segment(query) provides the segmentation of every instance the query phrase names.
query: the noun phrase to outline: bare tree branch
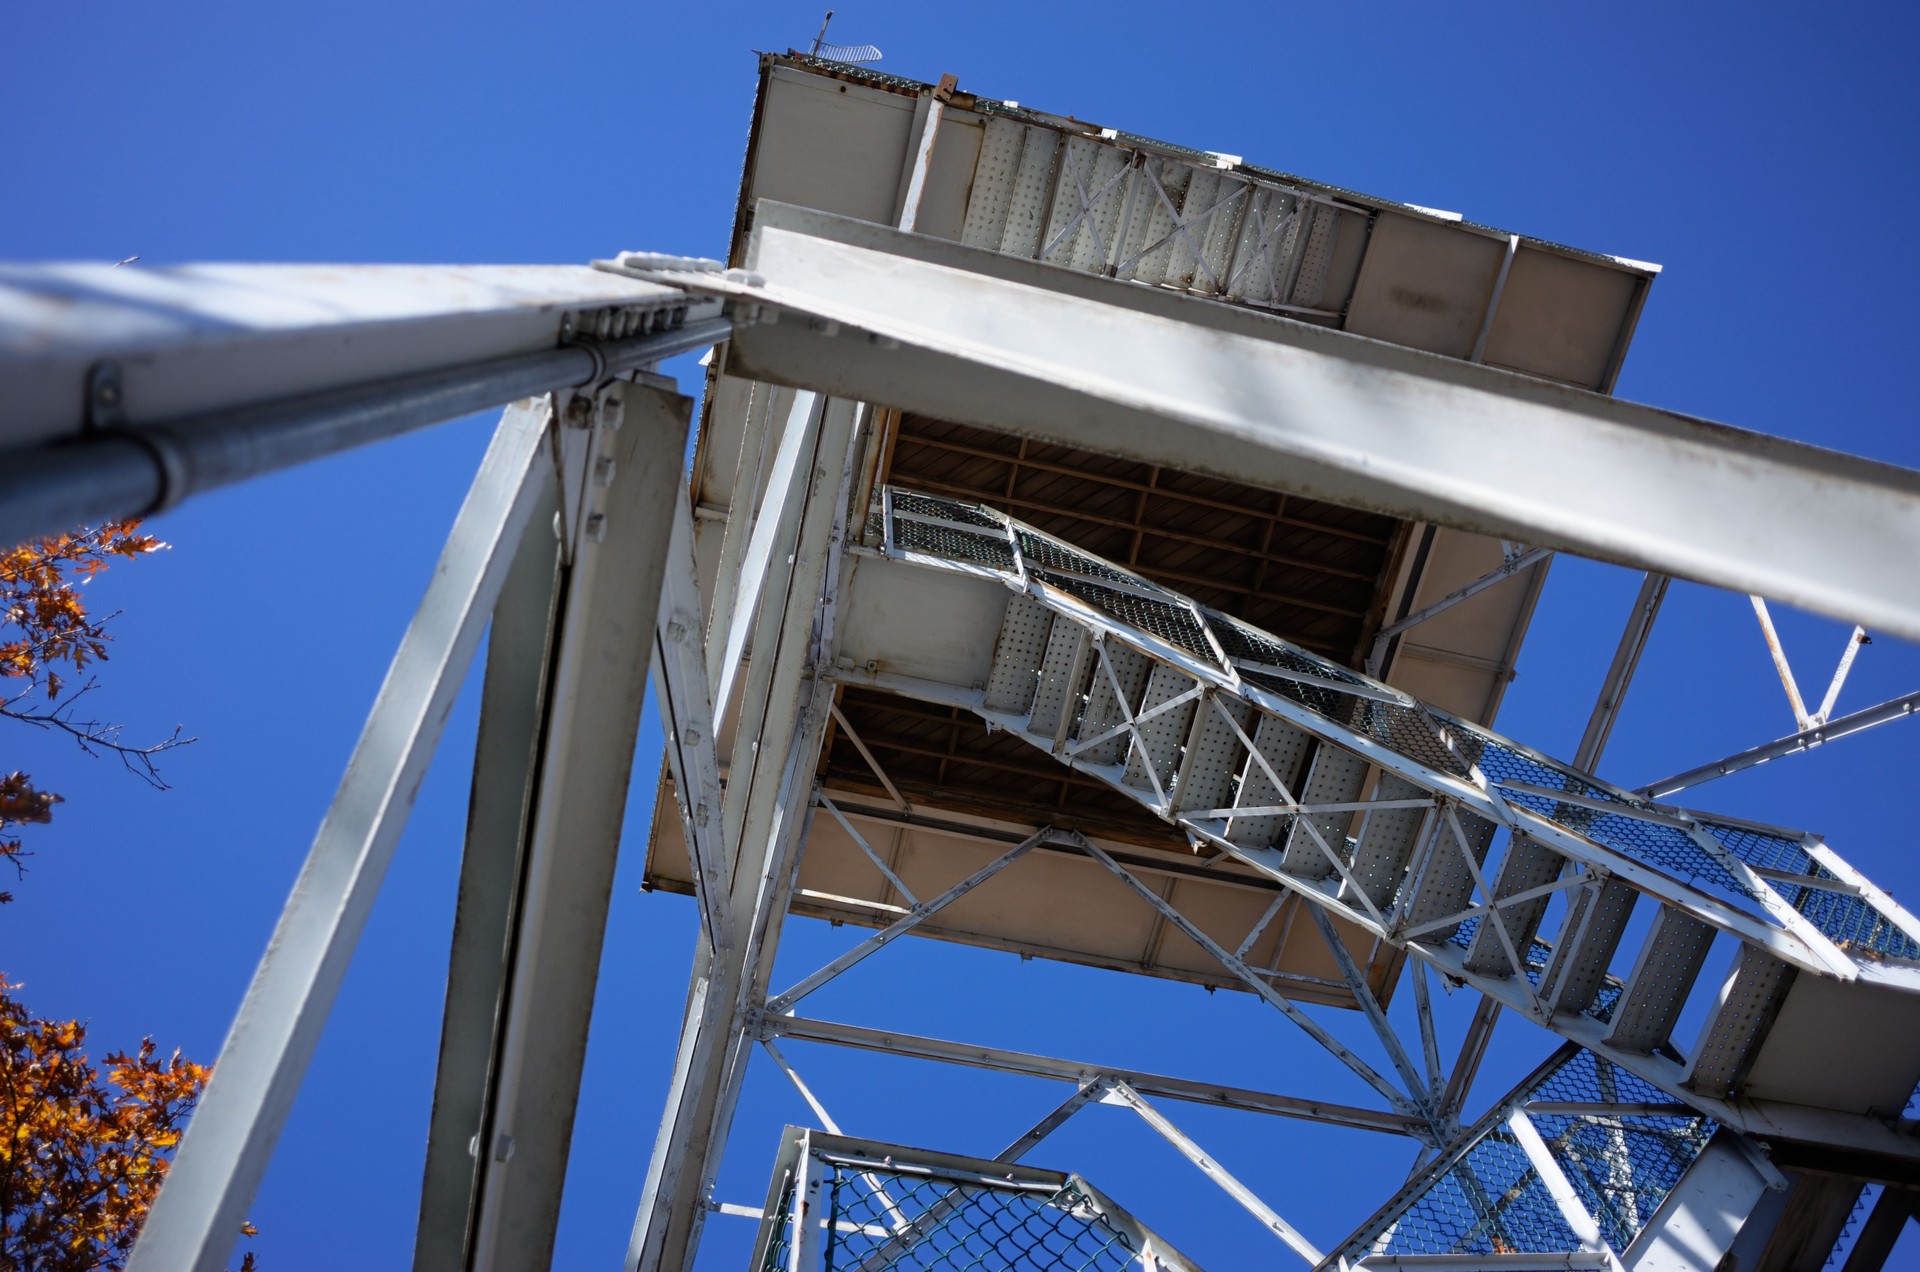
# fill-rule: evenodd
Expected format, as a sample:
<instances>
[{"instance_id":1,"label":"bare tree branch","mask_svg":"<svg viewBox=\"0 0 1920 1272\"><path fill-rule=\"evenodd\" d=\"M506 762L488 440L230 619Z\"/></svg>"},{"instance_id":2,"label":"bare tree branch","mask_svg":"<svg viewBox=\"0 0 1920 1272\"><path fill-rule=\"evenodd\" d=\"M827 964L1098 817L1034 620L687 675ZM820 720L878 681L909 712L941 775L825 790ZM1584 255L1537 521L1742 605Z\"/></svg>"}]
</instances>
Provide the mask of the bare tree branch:
<instances>
[{"instance_id":1,"label":"bare tree branch","mask_svg":"<svg viewBox=\"0 0 1920 1272\"><path fill-rule=\"evenodd\" d=\"M159 790L171 789L160 773L153 757L197 741L197 737L181 737L182 726L177 726L168 738L147 746L135 746L121 741L124 725L95 719L76 719L75 708L80 699L97 687L97 681L90 678L88 682L56 704L44 710L23 710L15 705L29 695L24 693L0 701L0 716L39 728L65 732L88 756L115 755L129 771Z\"/></svg>"}]
</instances>

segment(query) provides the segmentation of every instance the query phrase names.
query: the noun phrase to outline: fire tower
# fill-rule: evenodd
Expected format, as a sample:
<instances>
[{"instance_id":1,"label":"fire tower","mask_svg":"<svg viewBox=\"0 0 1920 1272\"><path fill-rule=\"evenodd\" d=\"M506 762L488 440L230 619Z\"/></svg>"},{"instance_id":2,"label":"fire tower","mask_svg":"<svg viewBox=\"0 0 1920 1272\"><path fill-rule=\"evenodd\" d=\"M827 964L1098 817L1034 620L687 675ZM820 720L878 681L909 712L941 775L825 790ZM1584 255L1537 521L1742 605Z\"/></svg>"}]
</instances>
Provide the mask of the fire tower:
<instances>
[{"instance_id":1,"label":"fire tower","mask_svg":"<svg viewBox=\"0 0 1920 1272\"><path fill-rule=\"evenodd\" d=\"M1866 1188L1875 1200L1845 1268L1877 1269L1919 1199L1920 923L1817 836L1674 803L1697 783L1914 712L1920 694L1830 719L1857 640L1815 711L1792 686L1800 733L1635 791L1593 774L1672 576L1762 596L1919 640L1920 475L1611 398L1657 266L1554 244L1086 122L801 55L764 56L728 261L626 251L585 267L7 267L0 271L0 357L15 406L0 436L0 532L10 539L169 506L199 490L467 412L510 402L133 1259L140 1270L220 1268L308 1061L455 691L492 625L415 1262L421 1272L549 1263L616 854L644 852L649 887L690 897L701 923L676 1062L625 1266L690 1268L708 1222L759 1221L753 1268L1191 1268L1175 1224L1146 1225L1088 1164L1050 1158L1046 1137L1092 1103L1130 1108L1312 1268L1804 1269L1821 1266ZM1225 990L1263 1000L1351 1079L1340 1091L1245 1088L810 1015L814 992L907 934ZM1060 1104L991 1158L863 1139L834 1121L781 1050L790 1039L1054 1081ZM1193 1103L1405 1138L1414 1169L1357 1231L1322 1245L1219 1164L1176 1120ZM1578 753L1555 760L1491 727L1557 552L1646 571ZM793 1079L817 1123L787 1130L757 1209L713 1193L748 1064L758 1055ZM1546 1064L1475 1115L1469 1089L1499 1014L1564 1040ZM872 933L792 984L774 978L774 950L796 914ZM657 364L710 347L690 473L681 467L694 408ZM631 772L641 705L651 692L667 733L663 772ZM659 784L648 842L619 843L630 781ZM1479 995L1458 1032L1434 1008L1442 984ZM1365 1049L1327 1027L1334 1015L1367 1023Z\"/></svg>"}]
</instances>

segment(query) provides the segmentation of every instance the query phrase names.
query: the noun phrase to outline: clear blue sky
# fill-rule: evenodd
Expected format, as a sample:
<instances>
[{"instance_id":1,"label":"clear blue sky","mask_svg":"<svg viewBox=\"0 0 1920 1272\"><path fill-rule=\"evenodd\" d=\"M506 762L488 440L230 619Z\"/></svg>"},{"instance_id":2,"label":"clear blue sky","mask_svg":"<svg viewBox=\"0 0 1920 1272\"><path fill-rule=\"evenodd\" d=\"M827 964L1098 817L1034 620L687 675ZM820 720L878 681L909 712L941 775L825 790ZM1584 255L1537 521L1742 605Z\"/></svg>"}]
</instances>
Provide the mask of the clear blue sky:
<instances>
[{"instance_id":1,"label":"clear blue sky","mask_svg":"<svg viewBox=\"0 0 1920 1272\"><path fill-rule=\"evenodd\" d=\"M967 5L842 4L834 36L881 45L886 69L1055 110L1573 244L1664 263L1619 386L1626 396L1920 468L1911 380L1920 276L1916 11L1911 6L1410 4L1054 5L977 0ZM806 43L821 19L817 5L341 3L314 8L266 4L14 4L0 10L0 258L570 262L635 248L722 255L754 91L753 51ZM487 424L469 420L197 501L155 523L173 551L111 572L94 591L98 608L125 610L101 702L138 737L184 725L202 741L170 760L166 794L36 735L0 733L0 766L25 768L69 796L0 923L0 964L40 1012L89 1018L100 1050L149 1035L212 1059L485 443ZM254 1213L263 1264L274 1271L403 1267L411 1249L474 724L473 694L462 701ZM1249 998L908 941L819 996L817 1014L1343 1099L1365 1098ZM693 937L691 902L637 891L658 741L650 722L611 925L557 1266L612 1267L621 1256L659 1113ZM1792 722L1744 598L1677 586L1602 771L1632 785L1789 731ZM1813 829L1909 905L1920 896L1908 797L1920 762L1920 724L1909 722L1698 791L1699 805ZM790 1054L850 1131L990 1154L1064 1094L1061 1088L792 1047ZM1319 1242L1334 1242L1396 1186L1411 1156L1401 1143L1177 1106L1173 1117ZM1037 1163L1080 1169L1216 1270L1291 1258L1127 1114L1098 1108L1034 1156ZM1637 580L1618 570L1558 562L1500 725L1547 751L1572 752ZM751 1080L720 1197L758 1205L778 1126L806 1112L763 1062ZM1920 686L1920 653L1885 637L1862 654L1842 710ZM1823 683L1845 637L1839 624L1783 612L1783 635L1805 678ZM1476 1092L1488 1099L1551 1048L1548 1036L1508 1021ZM799 921L777 980L803 972L857 935ZM707 1267L738 1267L752 1225L715 1217Z\"/></svg>"}]
</instances>

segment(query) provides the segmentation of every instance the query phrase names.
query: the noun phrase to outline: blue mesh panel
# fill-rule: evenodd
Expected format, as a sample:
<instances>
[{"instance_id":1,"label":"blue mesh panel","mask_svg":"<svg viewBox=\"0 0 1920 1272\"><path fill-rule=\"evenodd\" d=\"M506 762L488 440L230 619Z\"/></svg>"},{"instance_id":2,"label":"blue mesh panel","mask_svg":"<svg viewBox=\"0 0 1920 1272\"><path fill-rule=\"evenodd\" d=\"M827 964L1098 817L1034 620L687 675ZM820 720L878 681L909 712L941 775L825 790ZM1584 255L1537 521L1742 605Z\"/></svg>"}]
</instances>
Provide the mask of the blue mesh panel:
<instances>
[{"instance_id":1,"label":"blue mesh panel","mask_svg":"<svg viewBox=\"0 0 1920 1272\"><path fill-rule=\"evenodd\" d=\"M1604 1241L1617 1252L1624 1251L1646 1225L1704 1146L1713 1126L1708 1119L1697 1116L1652 1117L1644 1116L1585 1117L1540 1115L1531 1119L1587 1210L1599 1225Z\"/></svg>"},{"instance_id":2,"label":"blue mesh panel","mask_svg":"<svg viewBox=\"0 0 1920 1272\"><path fill-rule=\"evenodd\" d=\"M1920 960L1920 946L1865 898L1768 879L1768 885L1819 930L1843 948L1908 960ZM1831 880L1837 877L1816 862L1799 841L1757 830L1702 821L1702 828L1734 855L1751 866Z\"/></svg>"},{"instance_id":3,"label":"blue mesh panel","mask_svg":"<svg viewBox=\"0 0 1920 1272\"><path fill-rule=\"evenodd\" d=\"M1503 793L1508 800L1558 822L1623 855L1725 897L1756 899L1755 893L1736 878L1685 831L1638 818L1560 804L1551 797L1509 790ZM1491 781L1516 781L1615 803L1612 793L1586 780L1570 768L1553 767L1486 734L1479 766Z\"/></svg>"},{"instance_id":4,"label":"blue mesh panel","mask_svg":"<svg viewBox=\"0 0 1920 1272\"><path fill-rule=\"evenodd\" d=\"M1547 1254L1580 1250L1579 1241L1508 1126L1504 1101L1470 1133L1480 1137L1458 1161L1416 1191L1412 1198L1363 1227L1347 1254L1482 1255L1500 1253ZM1703 1115L1654 1116L1598 1112L1526 1115L1614 1253L1623 1253L1650 1221L1718 1127ZM1525 1092L1525 1103L1664 1104L1673 1102L1663 1091L1590 1052L1577 1049Z\"/></svg>"},{"instance_id":5,"label":"blue mesh panel","mask_svg":"<svg viewBox=\"0 0 1920 1272\"><path fill-rule=\"evenodd\" d=\"M1596 992L1592 1002L1586 1010L1586 1014L1602 1022L1610 1022L1614 1011L1624 991L1624 985L1606 981Z\"/></svg>"},{"instance_id":6,"label":"blue mesh panel","mask_svg":"<svg viewBox=\"0 0 1920 1272\"><path fill-rule=\"evenodd\" d=\"M1546 1253L1575 1250L1581 1245L1512 1134L1503 1128L1490 1131L1465 1157L1424 1192L1375 1243L1372 1254L1459 1254Z\"/></svg>"},{"instance_id":7,"label":"blue mesh panel","mask_svg":"<svg viewBox=\"0 0 1920 1272\"><path fill-rule=\"evenodd\" d=\"M1625 1250L1648 1223L1716 1129L1716 1123L1702 1115L1660 1116L1580 1116L1535 1114L1530 1119L1616 1254ZM1531 1096L1535 1100L1604 1103L1667 1103L1672 1099L1657 1088L1591 1052L1580 1051L1540 1084Z\"/></svg>"}]
</instances>

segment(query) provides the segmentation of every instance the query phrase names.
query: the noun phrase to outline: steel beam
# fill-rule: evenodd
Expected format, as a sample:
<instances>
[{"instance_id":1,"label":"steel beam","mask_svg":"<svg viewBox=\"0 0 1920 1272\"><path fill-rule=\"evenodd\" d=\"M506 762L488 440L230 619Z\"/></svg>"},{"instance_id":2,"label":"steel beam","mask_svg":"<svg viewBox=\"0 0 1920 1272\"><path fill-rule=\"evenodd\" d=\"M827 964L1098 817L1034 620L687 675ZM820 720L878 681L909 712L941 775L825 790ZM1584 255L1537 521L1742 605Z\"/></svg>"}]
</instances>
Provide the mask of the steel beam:
<instances>
[{"instance_id":1,"label":"steel beam","mask_svg":"<svg viewBox=\"0 0 1920 1272\"><path fill-rule=\"evenodd\" d=\"M1512 555L1500 565L1407 617L1381 629L1376 635L1366 662L1368 675L1377 675L1392 639L1540 562L1549 560L1553 554L1550 548L1533 548Z\"/></svg>"},{"instance_id":2,"label":"steel beam","mask_svg":"<svg viewBox=\"0 0 1920 1272\"><path fill-rule=\"evenodd\" d=\"M1916 1204L1920 1202L1920 1192L1889 1186L1883 1190L1853 1246L1841 1272L1880 1272L1916 1211Z\"/></svg>"},{"instance_id":3,"label":"steel beam","mask_svg":"<svg viewBox=\"0 0 1920 1272\"><path fill-rule=\"evenodd\" d=\"M1152 906L1187 937L1310 1036L1318 1044L1405 1112L1428 1113L1425 1085L1409 1066L1402 1073L1410 1088L1405 1094L1316 1022L1305 1011L1270 986L1237 957L1225 949L1157 893L1146 887L1102 850L1080 835L1073 835L1081 849Z\"/></svg>"},{"instance_id":4,"label":"steel beam","mask_svg":"<svg viewBox=\"0 0 1920 1272\"><path fill-rule=\"evenodd\" d=\"M1596 769L1623 704L1671 580L1665 575L1649 572L1643 580L1574 758L1574 767L1590 772Z\"/></svg>"},{"instance_id":5,"label":"steel beam","mask_svg":"<svg viewBox=\"0 0 1920 1272\"><path fill-rule=\"evenodd\" d=\"M1089 1103L1098 1101L1107 1089L1106 1080L1097 1078L1083 1081L1073 1094L1069 1096L994 1157L996 1161L1017 1162L1062 1126Z\"/></svg>"},{"instance_id":6,"label":"steel beam","mask_svg":"<svg viewBox=\"0 0 1920 1272\"><path fill-rule=\"evenodd\" d=\"M580 465L601 475L589 488L587 509L602 518L603 537L580 540L568 566L550 528L552 498L531 519L492 624L474 776L415 1254L416 1272L540 1264L549 1257L585 1040L643 686L627 645L653 596L657 614L672 610L660 584L667 519L685 504L675 499L691 400L636 386L624 390L622 431L590 429ZM523 982L530 974L543 978L536 993ZM662 719L673 720L672 702L661 703ZM555 869L562 843L567 868Z\"/></svg>"},{"instance_id":7,"label":"steel beam","mask_svg":"<svg viewBox=\"0 0 1920 1272\"><path fill-rule=\"evenodd\" d=\"M593 384L728 336L717 301L580 267L303 267L235 265L116 270L102 265L0 266L0 376L9 386L9 410L0 430L0 537L8 544L99 520L159 512L192 494L546 391Z\"/></svg>"},{"instance_id":8,"label":"steel beam","mask_svg":"<svg viewBox=\"0 0 1920 1272\"><path fill-rule=\"evenodd\" d=\"M734 684L749 645L771 568L779 573L781 549L791 544L810 471L806 466L818 437L819 417L823 404L816 394L804 392L796 394L780 438L764 497L752 521L752 530L740 563L738 579L730 592L732 603L727 613L714 612L711 619L715 633L725 632L724 639L709 645L708 679L714 688L715 725L723 725L731 708Z\"/></svg>"},{"instance_id":9,"label":"steel beam","mask_svg":"<svg viewBox=\"0 0 1920 1272\"><path fill-rule=\"evenodd\" d=\"M338 790L220 1053L216 1068L128 1263L135 1272L219 1272L263 1176L443 729L529 520L552 476L547 412L541 404L523 404L507 411L457 519L421 605L404 637Z\"/></svg>"},{"instance_id":10,"label":"steel beam","mask_svg":"<svg viewBox=\"0 0 1920 1272\"><path fill-rule=\"evenodd\" d=\"M416 1272L461 1272L466 1267L479 1180L492 1143L489 1090L499 1011L509 973L510 941L519 894L523 849L533 802L543 732L550 653L563 596L560 547L549 528L558 511L557 487L550 481L530 520L491 618L465 842L457 898L413 1266Z\"/></svg>"},{"instance_id":11,"label":"steel beam","mask_svg":"<svg viewBox=\"0 0 1920 1272\"><path fill-rule=\"evenodd\" d=\"M759 1027L763 1036L784 1037L1079 1084L1098 1078L1122 1079L1142 1094L1364 1130L1403 1135L1424 1140L1431 1134L1424 1118L1120 1068L806 1018L767 1015Z\"/></svg>"},{"instance_id":12,"label":"steel beam","mask_svg":"<svg viewBox=\"0 0 1920 1272\"><path fill-rule=\"evenodd\" d=\"M693 517L685 490L676 490L670 495L674 521L653 645L652 673L655 697L665 737L665 757L678 803L705 934L713 946L725 935L724 909L731 886L732 861L721 830L722 786L717 750L715 717L706 667L706 616L696 576Z\"/></svg>"},{"instance_id":13,"label":"steel beam","mask_svg":"<svg viewBox=\"0 0 1920 1272\"><path fill-rule=\"evenodd\" d=\"M1587 1210L1578 1193L1525 1113L1515 1107L1506 1117L1506 1127L1522 1150L1561 1214L1564 1221L1586 1252L1596 1253L1608 1250L1595 1220Z\"/></svg>"},{"instance_id":14,"label":"steel beam","mask_svg":"<svg viewBox=\"0 0 1920 1272\"><path fill-rule=\"evenodd\" d=\"M1843 737L1920 712L1920 691L1916 691L1849 714L1828 722L1638 788L1636 794L1658 799L1697 785L1831 742Z\"/></svg>"},{"instance_id":15,"label":"steel beam","mask_svg":"<svg viewBox=\"0 0 1920 1272\"><path fill-rule=\"evenodd\" d=\"M766 1003L765 1010L774 1013L788 1012L801 1000L858 963L913 929L948 905L966 895L1025 855L1051 831L1043 829L927 902L915 904L910 913L869 937Z\"/></svg>"},{"instance_id":16,"label":"steel beam","mask_svg":"<svg viewBox=\"0 0 1920 1272\"><path fill-rule=\"evenodd\" d=\"M1111 1084L1112 1097L1132 1109L1176 1149L1275 1235L1310 1264L1318 1265L1324 1256L1302 1234L1215 1160L1122 1079Z\"/></svg>"},{"instance_id":17,"label":"steel beam","mask_svg":"<svg viewBox=\"0 0 1920 1272\"><path fill-rule=\"evenodd\" d=\"M752 642L737 647L715 620L708 642L724 641L723 651L750 647L754 655L741 674L733 747L722 811L726 850L732 854L731 881L718 954L704 945L697 953L675 1070L626 1259L627 1269L680 1269L690 1264L753 1040L745 1028L750 1011L765 999L772 955L787 909L799 843L811 808L806 794L828 716L826 701L832 690L812 675L814 621L841 502L854 413L849 403L830 402L789 422L801 430L801 449L794 459L796 493L782 517L790 518L790 553L767 551L762 584L739 592L734 616L752 619Z\"/></svg>"},{"instance_id":18,"label":"steel beam","mask_svg":"<svg viewBox=\"0 0 1920 1272\"><path fill-rule=\"evenodd\" d=\"M1920 539L1920 473L1333 331L808 211L762 202L757 211L747 263L765 282L732 284L714 275L658 275L664 281L733 295L789 316L740 330L729 356L729 372L854 396L965 423L1561 550L1769 597L1920 640L1920 596L1911 587L1910 544Z\"/></svg>"},{"instance_id":19,"label":"steel beam","mask_svg":"<svg viewBox=\"0 0 1920 1272\"><path fill-rule=\"evenodd\" d=\"M546 1266L552 1256L634 754L648 679L648 665L634 655L652 644L693 401L664 390L626 387L626 423L605 444L617 474L598 494L603 539L586 538L570 569L552 664L537 793L530 820L509 966L489 1083L490 1137L483 1139L478 1211L469 1266L476 1272Z\"/></svg>"}]
</instances>

